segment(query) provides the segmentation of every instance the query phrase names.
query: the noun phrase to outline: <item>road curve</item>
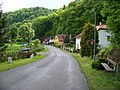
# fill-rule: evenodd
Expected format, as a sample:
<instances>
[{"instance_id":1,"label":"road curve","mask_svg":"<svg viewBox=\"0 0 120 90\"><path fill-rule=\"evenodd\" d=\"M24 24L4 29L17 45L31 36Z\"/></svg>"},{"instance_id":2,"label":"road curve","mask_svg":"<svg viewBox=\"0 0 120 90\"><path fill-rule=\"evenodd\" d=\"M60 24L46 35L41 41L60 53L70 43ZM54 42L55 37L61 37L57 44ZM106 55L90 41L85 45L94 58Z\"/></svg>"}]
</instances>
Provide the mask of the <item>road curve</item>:
<instances>
[{"instance_id":1,"label":"road curve","mask_svg":"<svg viewBox=\"0 0 120 90\"><path fill-rule=\"evenodd\" d=\"M3 72L0 73L0 90L88 90L88 87L85 79L83 74L81 72L77 63L74 58L70 55L52 46L46 46L50 49L49 50L47 54L47 57L43 59L36 62L19 67Z\"/></svg>"}]
</instances>

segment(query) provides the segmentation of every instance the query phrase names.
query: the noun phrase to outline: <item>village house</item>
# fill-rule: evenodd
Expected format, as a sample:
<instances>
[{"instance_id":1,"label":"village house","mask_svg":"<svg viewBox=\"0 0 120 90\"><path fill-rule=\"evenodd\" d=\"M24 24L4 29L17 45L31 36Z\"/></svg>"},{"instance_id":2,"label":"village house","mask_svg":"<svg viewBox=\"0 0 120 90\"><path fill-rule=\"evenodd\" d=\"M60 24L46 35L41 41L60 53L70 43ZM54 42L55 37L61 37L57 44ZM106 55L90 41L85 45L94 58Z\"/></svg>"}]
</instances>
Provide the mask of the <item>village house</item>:
<instances>
[{"instance_id":1,"label":"village house","mask_svg":"<svg viewBox=\"0 0 120 90\"><path fill-rule=\"evenodd\" d=\"M98 33L99 39L98 37L99 43L98 44L100 45L100 49L101 48L109 46L110 42L109 40L111 35L108 31L107 33L107 26L103 24L100 22L101 23L97 26L96 27L97 31L98 29Z\"/></svg>"},{"instance_id":2,"label":"village house","mask_svg":"<svg viewBox=\"0 0 120 90\"><path fill-rule=\"evenodd\" d=\"M82 49L81 48L80 44L81 40L81 34L77 34L79 35L76 35L75 39L76 37L76 50Z\"/></svg>"},{"instance_id":3,"label":"village house","mask_svg":"<svg viewBox=\"0 0 120 90\"><path fill-rule=\"evenodd\" d=\"M100 49L101 48L109 46L110 42L109 40L111 35L108 31L107 33L107 26L103 24L100 22L100 23L97 27L96 25L96 29L98 32L98 37L99 43L98 44L100 45ZM81 41L81 34L77 34L79 35L76 35L75 39L76 37L76 50L81 49L80 43Z\"/></svg>"},{"instance_id":4,"label":"village house","mask_svg":"<svg viewBox=\"0 0 120 90\"><path fill-rule=\"evenodd\" d=\"M55 36L55 40L53 41L57 44L61 44L64 43L64 38L67 36L64 34L59 34Z\"/></svg>"}]
</instances>

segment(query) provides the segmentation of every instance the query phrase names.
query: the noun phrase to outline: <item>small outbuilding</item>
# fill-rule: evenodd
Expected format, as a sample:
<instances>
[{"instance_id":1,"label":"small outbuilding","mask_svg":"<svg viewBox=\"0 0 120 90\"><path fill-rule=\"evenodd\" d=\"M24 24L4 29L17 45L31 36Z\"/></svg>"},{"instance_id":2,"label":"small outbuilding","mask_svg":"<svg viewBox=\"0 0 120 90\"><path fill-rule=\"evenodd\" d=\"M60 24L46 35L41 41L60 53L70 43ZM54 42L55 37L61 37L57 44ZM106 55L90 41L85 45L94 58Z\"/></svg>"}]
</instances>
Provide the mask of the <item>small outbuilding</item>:
<instances>
[{"instance_id":1,"label":"small outbuilding","mask_svg":"<svg viewBox=\"0 0 120 90\"><path fill-rule=\"evenodd\" d=\"M99 43L99 44L101 48L109 46L110 42L109 40L111 35L110 32L108 32L107 26L103 24L100 22L101 23L97 26L96 27L97 31L98 30L99 39L98 37Z\"/></svg>"},{"instance_id":2,"label":"small outbuilding","mask_svg":"<svg viewBox=\"0 0 120 90\"><path fill-rule=\"evenodd\" d=\"M75 39L76 37L76 50L81 49L80 43L81 41L81 35L83 34L80 34L76 35Z\"/></svg>"}]
</instances>

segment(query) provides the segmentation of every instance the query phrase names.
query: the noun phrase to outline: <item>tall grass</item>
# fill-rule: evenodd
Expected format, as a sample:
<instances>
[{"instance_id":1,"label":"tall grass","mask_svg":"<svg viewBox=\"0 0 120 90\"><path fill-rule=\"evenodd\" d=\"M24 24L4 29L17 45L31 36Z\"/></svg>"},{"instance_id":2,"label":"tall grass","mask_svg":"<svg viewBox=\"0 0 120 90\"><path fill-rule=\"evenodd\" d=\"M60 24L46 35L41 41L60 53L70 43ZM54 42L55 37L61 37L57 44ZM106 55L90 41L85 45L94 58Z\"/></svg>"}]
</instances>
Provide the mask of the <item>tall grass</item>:
<instances>
[{"instance_id":1,"label":"tall grass","mask_svg":"<svg viewBox=\"0 0 120 90\"><path fill-rule=\"evenodd\" d=\"M8 44L8 46L6 50L6 52L10 52L9 53L13 52L17 52L22 49L26 47L23 47L23 44L14 44L12 45Z\"/></svg>"},{"instance_id":2,"label":"tall grass","mask_svg":"<svg viewBox=\"0 0 120 90\"><path fill-rule=\"evenodd\" d=\"M90 90L120 90L120 81L118 80L116 80L115 73L111 72L108 72L104 70L97 70L93 68L92 69L91 63L92 65L93 60L87 57L81 58L80 55L72 54L76 59L79 64L81 69L82 69L82 71L84 74L87 80L89 87Z\"/></svg>"},{"instance_id":3,"label":"tall grass","mask_svg":"<svg viewBox=\"0 0 120 90\"><path fill-rule=\"evenodd\" d=\"M45 55L37 56L39 55L35 56L35 57L31 59L31 58L22 59L16 60L11 63L6 62L2 63L0 63L0 72L3 71L7 70L20 66L30 63L34 62L41 59L45 57Z\"/></svg>"}]
</instances>

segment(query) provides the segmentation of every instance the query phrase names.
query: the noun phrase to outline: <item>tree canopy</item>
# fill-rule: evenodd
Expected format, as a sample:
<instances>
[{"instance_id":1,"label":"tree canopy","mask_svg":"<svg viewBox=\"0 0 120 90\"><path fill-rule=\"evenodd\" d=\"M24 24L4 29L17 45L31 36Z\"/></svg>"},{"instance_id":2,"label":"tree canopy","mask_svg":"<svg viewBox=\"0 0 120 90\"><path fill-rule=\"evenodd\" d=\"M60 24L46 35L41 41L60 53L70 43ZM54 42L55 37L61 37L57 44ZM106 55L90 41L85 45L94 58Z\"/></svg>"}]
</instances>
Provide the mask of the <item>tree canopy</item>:
<instances>
[{"instance_id":1,"label":"tree canopy","mask_svg":"<svg viewBox=\"0 0 120 90\"><path fill-rule=\"evenodd\" d=\"M106 23L108 27L108 28L111 32L112 36L111 41L112 45L118 48L120 48L120 1L119 0L115 0L109 1L110 0L105 0L104 7L101 12L104 17L107 17L107 19Z\"/></svg>"},{"instance_id":2,"label":"tree canopy","mask_svg":"<svg viewBox=\"0 0 120 90\"><path fill-rule=\"evenodd\" d=\"M12 12L5 13L6 16L7 14L7 22L8 30L11 30L8 28L12 26L11 25L18 28L18 32L20 32L20 27L24 25L26 23L32 23L32 27L31 25L32 31L33 29L35 33L35 37L33 38L37 38L41 39L47 37L52 37L58 34L66 33L71 34L72 39L75 39L76 34L82 33L84 24L89 22L92 24L94 24L94 12L91 10L94 8L96 12L96 20L97 25L101 22L105 24L107 24L108 28L112 33L112 37L111 41L113 45L115 45L119 46L120 42L120 32L119 34L120 25L119 27L120 21L120 12L119 7L120 9L120 4L119 0L111 0L113 1L105 0L76 0L69 3L69 5L67 7L65 6L62 8L56 10L52 10L40 7L30 8L25 8ZM13 36L15 36L14 34Z\"/></svg>"},{"instance_id":3,"label":"tree canopy","mask_svg":"<svg viewBox=\"0 0 120 90\"><path fill-rule=\"evenodd\" d=\"M6 46L7 48L6 43L8 39L6 27L6 17L7 16L3 15L3 11L1 9L1 4L0 7L0 52L6 51L5 50Z\"/></svg>"},{"instance_id":4,"label":"tree canopy","mask_svg":"<svg viewBox=\"0 0 120 90\"><path fill-rule=\"evenodd\" d=\"M59 9L54 11L54 12L45 17L43 21L43 17L41 17L35 18L35 22L33 24L34 29L36 32L40 32L41 34L42 35L35 34L36 39L37 38L41 38L42 36L40 35L49 36L56 36L54 35L59 34L66 33L71 34L73 40L74 39L75 39L76 34L81 33L82 31L82 27L83 27L85 23L89 22L93 24L94 22L94 13L92 11L93 8L96 8L97 16L97 24L101 21L103 21L104 23L105 20L100 13L101 9L102 11L103 5L103 1L101 0L98 1L94 0L83 0L77 1L79 0L71 2L67 7L63 8L65 9L61 8ZM47 19L48 20L49 18L49 26L46 27L46 23L45 22L47 22L48 23ZM41 29L39 28L43 28ZM46 18L46 21L45 20ZM44 31L43 29L44 28Z\"/></svg>"}]
</instances>

